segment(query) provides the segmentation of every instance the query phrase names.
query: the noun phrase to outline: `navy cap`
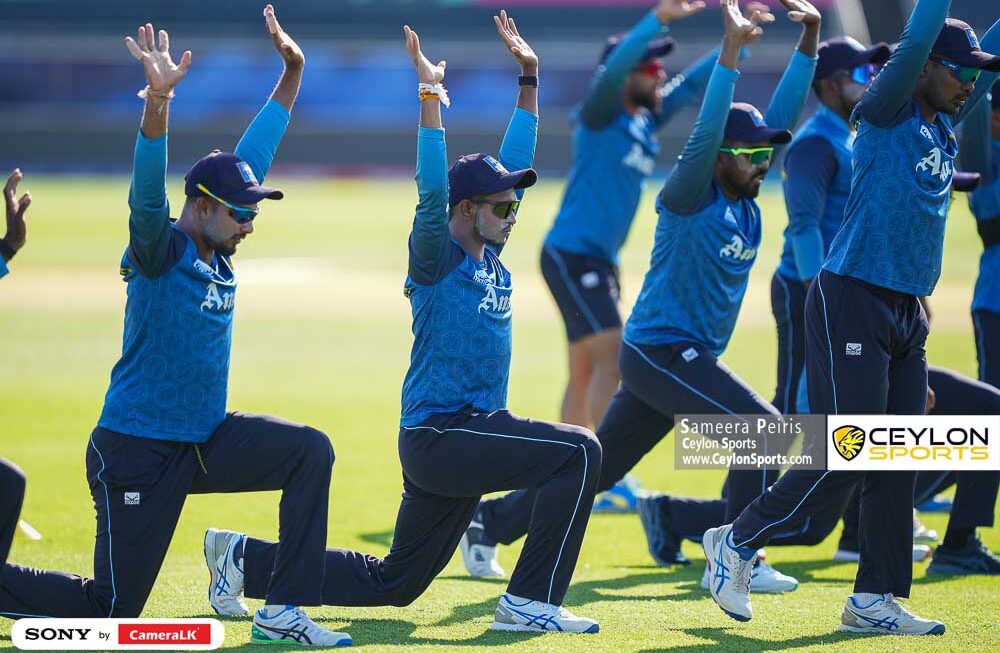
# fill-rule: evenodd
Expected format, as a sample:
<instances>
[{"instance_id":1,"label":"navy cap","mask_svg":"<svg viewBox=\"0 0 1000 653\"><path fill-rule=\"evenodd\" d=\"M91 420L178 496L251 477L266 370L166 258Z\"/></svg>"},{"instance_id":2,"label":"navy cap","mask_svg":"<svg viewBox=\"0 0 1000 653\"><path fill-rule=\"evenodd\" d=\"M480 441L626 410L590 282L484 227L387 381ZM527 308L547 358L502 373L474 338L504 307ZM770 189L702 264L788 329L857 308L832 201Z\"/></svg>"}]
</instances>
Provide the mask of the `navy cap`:
<instances>
[{"instance_id":1,"label":"navy cap","mask_svg":"<svg viewBox=\"0 0 1000 653\"><path fill-rule=\"evenodd\" d=\"M197 187L200 183L213 194L228 202L239 205L247 205L256 204L264 199L283 199L283 192L277 189L261 186L249 164L233 154L216 150L196 162L185 175L185 195L189 197L201 197L207 195Z\"/></svg>"},{"instance_id":2,"label":"navy cap","mask_svg":"<svg viewBox=\"0 0 1000 653\"><path fill-rule=\"evenodd\" d=\"M981 182L981 173L955 171L953 175L952 187L954 191L961 192L971 192L979 187Z\"/></svg>"},{"instance_id":3,"label":"navy cap","mask_svg":"<svg viewBox=\"0 0 1000 653\"><path fill-rule=\"evenodd\" d=\"M536 183L537 177L535 170L531 168L510 172L495 158L487 154L477 153L460 157L450 168L448 173L449 189L449 205L454 206L463 200L496 193L507 190L528 188Z\"/></svg>"},{"instance_id":4,"label":"navy cap","mask_svg":"<svg viewBox=\"0 0 1000 653\"><path fill-rule=\"evenodd\" d=\"M985 52L981 49L979 40L971 26L964 22L953 18L947 18L943 27L932 49L932 55L945 59L959 66L980 69L995 72L1000 72L1000 56L995 56Z\"/></svg>"},{"instance_id":5,"label":"navy cap","mask_svg":"<svg viewBox=\"0 0 1000 653\"><path fill-rule=\"evenodd\" d=\"M868 64L881 64L889 59L891 52L890 46L885 43L878 43L866 49L861 43L849 36L839 36L824 41L819 45L818 58L814 79L818 81L829 77L839 70L850 70L856 67Z\"/></svg>"},{"instance_id":6,"label":"navy cap","mask_svg":"<svg viewBox=\"0 0 1000 653\"><path fill-rule=\"evenodd\" d=\"M653 59L659 59L664 57L671 53L675 47L675 42L671 37L664 36L651 41L648 45L642 61L647 61ZM625 37L627 33L620 33L608 37L600 60L600 64L604 64L607 59Z\"/></svg>"},{"instance_id":7,"label":"navy cap","mask_svg":"<svg viewBox=\"0 0 1000 653\"><path fill-rule=\"evenodd\" d=\"M725 128L724 138L728 141L740 141L750 143L768 143L774 145L787 144L792 138L792 133L787 130L770 128L766 124L762 115L754 106L747 103L734 103L731 108Z\"/></svg>"}]
</instances>

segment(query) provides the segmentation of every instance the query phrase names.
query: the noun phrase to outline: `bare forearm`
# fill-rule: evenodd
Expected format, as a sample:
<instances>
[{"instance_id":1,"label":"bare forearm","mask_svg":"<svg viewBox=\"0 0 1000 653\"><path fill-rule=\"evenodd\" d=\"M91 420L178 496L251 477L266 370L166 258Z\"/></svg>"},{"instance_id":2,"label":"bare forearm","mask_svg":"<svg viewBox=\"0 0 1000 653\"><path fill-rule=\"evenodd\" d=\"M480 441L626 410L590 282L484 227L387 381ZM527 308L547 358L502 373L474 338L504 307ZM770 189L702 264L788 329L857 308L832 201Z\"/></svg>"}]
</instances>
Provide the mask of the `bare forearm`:
<instances>
[{"instance_id":1,"label":"bare forearm","mask_svg":"<svg viewBox=\"0 0 1000 653\"><path fill-rule=\"evenodd\" d=\"M797 49L803 54L810 57L816 57L818 52L818 47L820 40L820 26L818 25L804 25L803 29Z\"/></svg>"},{"instance_id":2,"label":"bare forearm","mask_svg":"<svg viewBox=\"0 0 1000 653\"><path fill-rule=\"evenodd\" d=\"M421 127L441 129L443 125L441 113L441 102L437 97L426 99L421 101L420 122Z\"/></svg>"},{"instance_id":3,"label":"bare forearm","mask_svg":"<svg viewBox=\"0 0 1000 653\"><path fill-rule=\"evenodd\" d=\"M149 139L156 139L161 137L167 133L169 106L169 99L164 97L148 95L145 102L140 128L143 136Z\"/></svg>"},{"instance_id":4,"label":"bare forearm","mask_svg":"<svg viewBox=\"0 0 1000 653\"><path fill-rule=\"evenodd\" d=\"M738 39L729 36L725 36L722 41L721 49L718 60L719 64L731 70L737 70L740 57L740 53L742 46Z\"/></svg>"},{"instance_id":5,"label":"bare forearm","mask_svg":"<svg viewBox=\"0 0 1000 653\"><path fill-rule=\"evenodd\" d=\"M302 77L303 67L291 68L286 66L270 98L283 105L287 111L291 112L293 106L298 94Z\"/></svg>"}]
</instances>

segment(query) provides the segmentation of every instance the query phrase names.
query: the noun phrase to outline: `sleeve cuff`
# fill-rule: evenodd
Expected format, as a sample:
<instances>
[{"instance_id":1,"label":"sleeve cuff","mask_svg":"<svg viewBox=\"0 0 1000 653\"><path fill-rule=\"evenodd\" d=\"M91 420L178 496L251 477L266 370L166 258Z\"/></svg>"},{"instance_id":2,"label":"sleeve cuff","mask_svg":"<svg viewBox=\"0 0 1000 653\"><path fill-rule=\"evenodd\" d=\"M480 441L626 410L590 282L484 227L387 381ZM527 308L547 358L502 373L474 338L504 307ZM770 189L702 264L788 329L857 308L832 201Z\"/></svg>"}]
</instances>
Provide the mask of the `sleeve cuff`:
<instances>
[{"instance_id":1,"label":"sleeve cuff","mask_svg":"<svg viewBox=\"0 0 1000 653\"><path fill-rule=\"evenodd\" d=\"M735 83L739 78L741 74L738 70L731 69L717 62L713 71L713 75L719 75L724 79Z\"/></svg>"},{"instance_id":2,"label":"sleeve cuff","mask_svg":"<svg viewBox=\"0 0 1000 653\"><path fill-rule=\"evenodd\" d=\"M0 256L0 278L8 274L9 270L5 261Z\"/></svg>"},{"instance_id":3,"label":"sleeve cuff","mask_svg":"<svg viewBox=\"0 0 1000 653\"><path fill-rule=\"evenodd\" d=\"M279 102L270 98L263 108L263 110L276 114L276 116L281 118L286 123L290 121L290 114L286 108Z\"/></svg>"},{"instance_id":4,"label":"sleeve cuff","mask_svg":"<svg viewBox=\"0 0 1000 653\"><path fill-rule=\"evenodd\" d=\"M418 128L418 137L422 139L442 141L444 140L445 132L445 128L432 128L420 126Z\"/></svg>"},{"instance_id":5,"label":"sleeve cuff","mask_svg":"<svg viewBox=\"0 0 1000 653\"><path fill-rule=\"evenodd\" d=\"M158 138L152 139L145 137L142 133L141 128L137 132L137 144L142 147L153 148L166 143L168 135L166 133Z\"/></svg>"},{"instance_id":6,"label":"sleeve cuff","mask_svg":"<svg viewBox=\"0 0 1000 653\"><path fill-rule=\"evenodd\" d=\"M808 66L815 68L818 61L818 56L810 56L803 53L800 50L796 49L793 54L792 61L794 65L801 66Z\"/></svg>"}]
</instances>

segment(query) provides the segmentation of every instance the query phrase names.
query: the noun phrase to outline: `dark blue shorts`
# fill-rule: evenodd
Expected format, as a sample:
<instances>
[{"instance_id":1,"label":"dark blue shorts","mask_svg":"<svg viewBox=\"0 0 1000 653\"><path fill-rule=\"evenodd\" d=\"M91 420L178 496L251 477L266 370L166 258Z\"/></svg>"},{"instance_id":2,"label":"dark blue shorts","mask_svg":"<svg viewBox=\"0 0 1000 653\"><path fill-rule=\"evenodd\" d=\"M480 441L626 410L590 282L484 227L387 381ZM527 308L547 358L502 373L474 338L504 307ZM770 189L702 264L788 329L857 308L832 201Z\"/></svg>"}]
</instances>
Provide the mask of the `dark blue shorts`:
<instances>
[{"instance_id":1,"label":"dark blue shorts","mask_svg":"<svg viewBox=\"0 0 1000 653\"><path fill-rule=\"evenodd\" d=\"M566 252L545 244L541 254L541 268L545 281L557 304L565 325L568 341L572 343L587 336L622 326L622 319L618 308L620 287L618 267L610 262Z\"/></svg>"}]
</instances>

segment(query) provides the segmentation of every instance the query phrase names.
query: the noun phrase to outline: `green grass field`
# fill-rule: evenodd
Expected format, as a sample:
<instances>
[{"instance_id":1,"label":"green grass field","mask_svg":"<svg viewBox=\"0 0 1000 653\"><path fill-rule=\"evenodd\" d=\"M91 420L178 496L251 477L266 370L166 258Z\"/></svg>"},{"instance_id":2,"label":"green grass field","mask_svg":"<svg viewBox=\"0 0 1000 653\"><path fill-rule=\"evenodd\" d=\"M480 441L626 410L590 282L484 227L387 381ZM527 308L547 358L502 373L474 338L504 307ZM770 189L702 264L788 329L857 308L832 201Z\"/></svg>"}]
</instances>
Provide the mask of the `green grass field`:
<instances>
[{"instance_id":1,"label":"green grass field","mask_svg":"<svg viewBox=\"0 0 1000 653\"><path fill-rule=\"evenodd\" d=\"M329 521L329 544L383 555L388 549L402 484L396 448L399 395L410 347L409 310L401 291L406 267L406 240L416 196L412 181L310 181L274 178L289 199L268 205L237 259L241 279L232 359L230 408L275 414L316 426L329 434L336 450ZM351 632L357 645L380 651L462 647L466 650L723 651L1000 651L1000 584L991 579L928 579L918 564L912 604L916 612L945 620L949 632L944 637L905 640L848 636L835 632L845 597L851 590L855 565L831 562L837 535L818 548L771 548L770 561L803 582L797 593L781 597L756 596L754 621L740 625L726 617L699 588L702 554L696 546L685 546L696 565L682 570L658 568L648 555L638 519L631 515L596 515L591 523L566 606L599 620L603 631L597 636L540 636L493 633L488 628L503 582L468 580L458 555L424 595L410 607L375 609L312 608L309 612L327 627ZM95 523L84 473L84 451L120 347L125 288L118 276L118 261L127 239L127 178L66 178L29 176L23 187L33 192L28 245L0 285L3 354L0 366L0 454L21 464L30 479L23 516L44 534L42 542L15 539L12 562L90 574ZM542 282L537 263L540 242L559 201L561 185L547 182L531 192L504 257L515 276L515 340L509 407L517 413L556 420L566 365L561 322ZM278 493L190 497L144 615L151 617L210 616L201 543L206 526L236 529L271 538L276 537ZM959 200L949 228L943 277L932 300L935 318L928 360L974 375L975 357L969 306L980 246L963 198ZM779 256L784 215L779 195L770 190L764 199L765 239L726 362L767 397L774 388L775 339L768 284ZM642 461L636 471L646 488L713 497L719 492L723 472L674 472L670 438ZM648 195L623 257L625 307L634 300L647 265L655 216ZM227 650L246 646L249 620L226 620ZM501 561L510 572L519 548L502 549ZM0 620L0 647L10 647L9 621ZM1000 534L987 529L983 540L1000 550ZM183 190L175 178L170 190L179 210ZM943 532L946 520L934 514L925 523Z\"/></svg>"}]
</instances>

